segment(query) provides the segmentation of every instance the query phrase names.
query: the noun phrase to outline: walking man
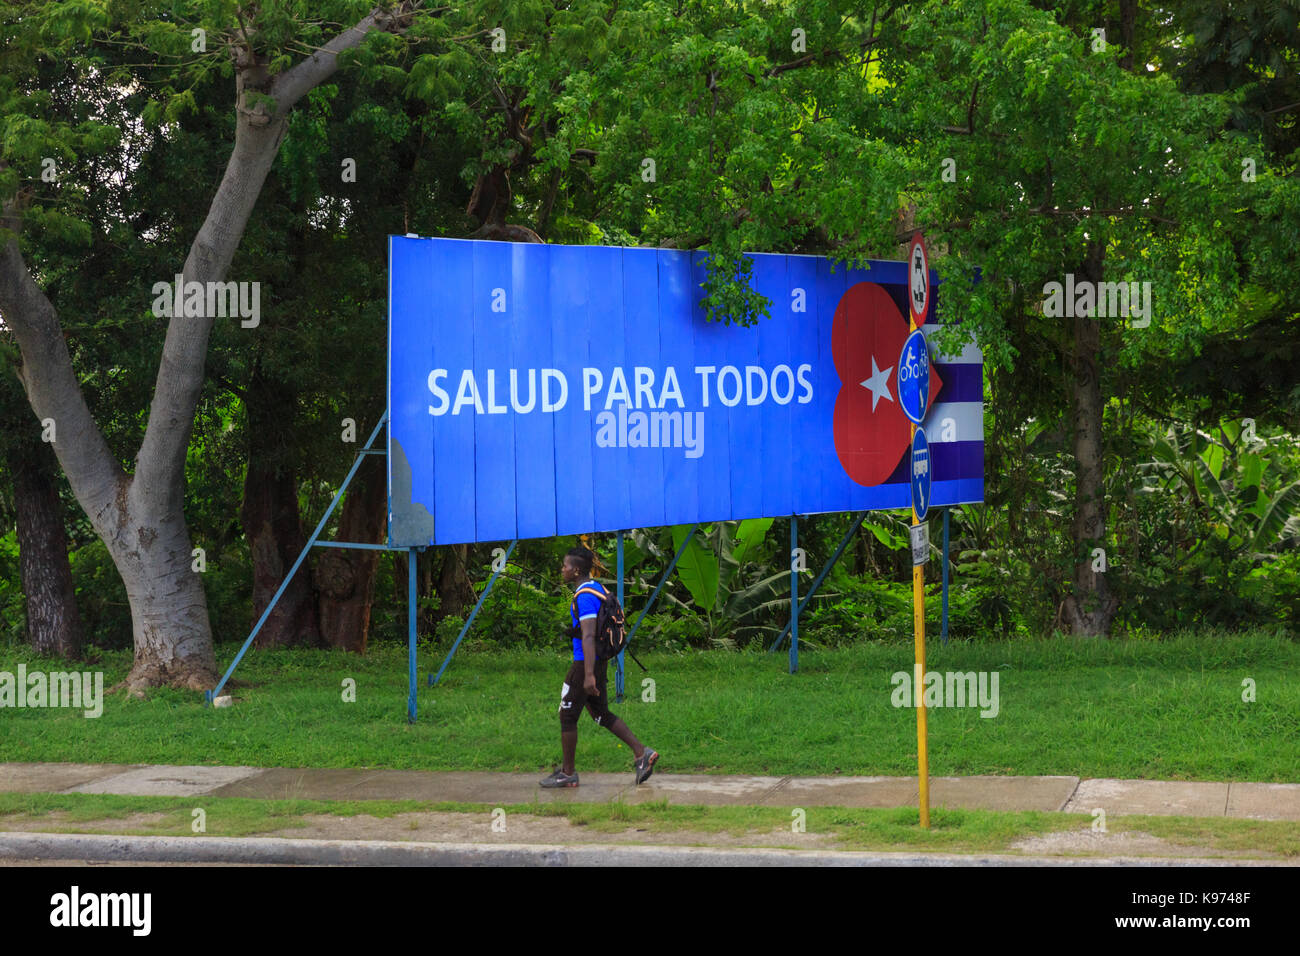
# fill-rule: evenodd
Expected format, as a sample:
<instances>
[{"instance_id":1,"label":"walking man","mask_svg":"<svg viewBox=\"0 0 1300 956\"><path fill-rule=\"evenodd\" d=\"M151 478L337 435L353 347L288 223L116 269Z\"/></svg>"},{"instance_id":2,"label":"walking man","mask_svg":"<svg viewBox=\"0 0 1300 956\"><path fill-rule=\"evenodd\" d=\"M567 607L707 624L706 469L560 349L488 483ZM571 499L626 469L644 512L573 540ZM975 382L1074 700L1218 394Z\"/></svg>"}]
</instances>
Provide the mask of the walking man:
<instances>
[{"instance_id":1,"label":"walking man","mask_svg":"<svg viewBox=\"0 0 1300 956\"><path fill-rule=\"evenodd\" d=\"M659 754L641 743L622 720L608 711L606 689L607 660L598 660L595 647L596 621L603 600L589 591L596 588L602 595L609 592L591 577L594 553L584 547L575 547L566 554L561 569L565 583L573 586L578 593L570 605L573 662L564 682L559 712L563 761L562 765L540 783L543 788L568 788L580 785L575 766L578 721L584 705L598 725L609 730L632 749L635 760L635 783L640 784L650 777Z\"/></svg>"}]
</instances>

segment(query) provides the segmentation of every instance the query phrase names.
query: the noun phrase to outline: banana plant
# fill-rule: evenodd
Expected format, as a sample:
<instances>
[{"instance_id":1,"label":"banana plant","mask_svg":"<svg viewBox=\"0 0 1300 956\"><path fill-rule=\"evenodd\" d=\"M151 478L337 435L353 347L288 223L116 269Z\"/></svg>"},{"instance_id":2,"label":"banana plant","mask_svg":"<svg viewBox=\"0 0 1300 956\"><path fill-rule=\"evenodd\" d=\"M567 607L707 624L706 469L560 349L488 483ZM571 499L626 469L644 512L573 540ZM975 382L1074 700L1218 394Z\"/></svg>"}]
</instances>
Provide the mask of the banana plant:
<instances>
[{"instance_id":1,"label":"banana plant","mask_svg":"<svg viewBox=\"0 0 1300 956\"><path fill-rule=\"evenodd\" d=\"M771 518L718 522L700 529L686 546L677 565L677 575L696 605L705 612L708 632L714 643L729 645L737 640L776 631L775 625L766 622L780 617L779 610L788 609L789 569L783 568L774 573L752 560L773 522ZM675 526L672 530L674 550L681 548L689 532L689 526Z\"/></svg>"},{"instance_id":2,"label":"banana plant","mask_svg":"<svg viewBox=\"0 0 1300 956\"><path fill-rule=\"evenodd\" d=\"M1209 432L1173 426L1150 440L1152 460L1138 467L1148 477L1145 491L1178 494L1208 518L1215 534L1233 548L1249 547L1253 558L1263 558L1286 538L1300 536L1300 481L1287 482L1276 475L1273 466L1281 456L1267 455L1268 442L1259 440L1249 445L1239 442L1240 429L1232 423Z\"/></svg>"},{"instance_id":3,"label":"banana plant","mask_svg":"<svg viewBox=\"0 0 1300 956\"><path fill-rule=\"evenodd\" d=\"M659 601L667 606L685 609L692 603L707 613L725 616L735 609L745 612L748 602L737 598L751 588L740 588L736 575L747 562L751 562L774 519L751 519L743 521L729 521L703 527L693 536L676 564L675 575L691 600L686 603L667 589L660 592ZM632 582L643 590L650 590L654 585L652 571L648 576L640 571L662 568L681 547L689 532L689 524L670 528L671 548L665 544L656 529L637 529L628 532L625 548L625 570ZM782 571L772 577L788 579L788 572Z\"/></svg>"}]
</instances>

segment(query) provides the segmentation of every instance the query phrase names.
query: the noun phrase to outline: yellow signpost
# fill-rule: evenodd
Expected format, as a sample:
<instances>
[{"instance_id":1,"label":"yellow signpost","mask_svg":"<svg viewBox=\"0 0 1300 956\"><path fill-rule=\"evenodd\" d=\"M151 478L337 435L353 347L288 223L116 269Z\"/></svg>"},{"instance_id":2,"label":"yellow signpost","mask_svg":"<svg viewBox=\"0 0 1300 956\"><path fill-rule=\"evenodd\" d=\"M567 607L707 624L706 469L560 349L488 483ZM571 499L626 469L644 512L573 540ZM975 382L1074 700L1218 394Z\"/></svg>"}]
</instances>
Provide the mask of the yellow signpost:
<instances>
[{"instance_id":1,"label":"yellow signpost","mask_svg":"<svg viewBox=\"0 0 1300 956\"><path fill-rule=\"evenodd\" d=\"M915 668L913 690L917 716L918 770L920 826L929 829L928 737L926 708L922 689L926 666L925 651L925 627L923 582L924 565L914 563L913 574ZM913 506L912 515L913 526L920 525ZM914 435L916 426L911 428Z\"/></svg>"},{"instance_id":2,"label":"yellow signpost","mask_svg":"<svg viewBox=\"0 0 1300 956\"><path fill-rule=\"evenodd\" d=\"M917 542L921 520L917 512L914 492L912 506L914 637L915 671L912 690L917 722L918 798L920 827L929 829L928 729L923 687L925 670L924 558L917 560ZM927 252L921 233L916 233L909 247L909 310L910 332L916 332L924 323L929 309L931 291ZM913 421L909 433L914 442L918 423L924 419L928 397L928 351L919 374L919 408L915 417L908 413L909 419ZM900 400L902 366L900 362ZM928 539L923 547L928 549ZM912 480L915 487L915 474Z\"/></svg>"}]
</instances>

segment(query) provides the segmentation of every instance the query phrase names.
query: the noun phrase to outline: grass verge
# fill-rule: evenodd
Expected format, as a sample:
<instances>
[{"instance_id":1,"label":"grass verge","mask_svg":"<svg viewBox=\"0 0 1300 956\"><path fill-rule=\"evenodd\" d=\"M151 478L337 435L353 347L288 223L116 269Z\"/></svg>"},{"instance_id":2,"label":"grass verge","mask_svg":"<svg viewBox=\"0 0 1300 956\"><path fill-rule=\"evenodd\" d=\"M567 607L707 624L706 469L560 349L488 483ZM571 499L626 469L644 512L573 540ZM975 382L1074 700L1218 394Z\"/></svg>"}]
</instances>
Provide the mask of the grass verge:
<instances>
[{"instance_id":1,"label":"grass verge","mask_svg":"<svg viewBox=\"0 0 1300 956\"><path fill-rule=\"evenodd\" d=\"M567 661L560 652L489 651L464 646L437 688L424 687L424 675L442 659L438 649L420 649L419 722L406 723L406 651L387 645L360 656L328 651L251 651L237 672L236 707L209 710L196 693L161 689L144 701L111 694L94 720L73 709L0 709L0 761L35 761L518 771L548 770L559 758L557 706ZM936 707L929 711L930 767L932 775L993 774L1279 782L1300 782L1300 747L1278 745L1300 737L1300 644L1281 633L1228 634L1206 630L1159 641L1089 641L1066 638L1005 643L931 643L926 655L931 671L997 674L998 707ZM908 775L916 772L915 710L895 706L893 675L911 670L911 646L865 643L841 650L803 650L798 674L788 674L785 655L726 651L645 655L650 674L628 670L626 700L612 707L640 738L663 753L663 772L799 775ZM626 771L632 766L629 750L583 717L577 758L582 771ZM0 653L0 671L67 668L14 648ZM130 653L103 656L85 667L103 670L105 687L122 678L130 664ZM224 645L217 660L228 663L236 648Z\"/></svg>"},{"instance_id":2,"label":"grass verge","mask_svg":"<svg viewBox=\"0 0 1300 956\"><path fill-rule=\"evenodd\" d=\"M521 804L495 808L488 804L406 801L328 801L152 797L83 794L0 794L0 829L71 833L105 833L184 837L193 835L196 804L202 805L205 836L236 837L325 830L332 839L356 839L361 822L391 821L383 836L370 828L366 838L465 841L466 831L479 832L481 842L603 842L588 835L598 834L612 842L678 842L690 845L767 846L812 849L978 853L1015 853L1017 841L1065 834L1077 838L1065 841L1055 851L1068 855L1215 855L1292 860L1300 856L1300 822L1138 816L1109 818L1107 840L1092 840L1091 817L1079 814L934 809L930 831L919 829L916 810L821 807L807 808L804 833L793 832L789 808L738 806L715 807L671 805L663 801L638 804ZM498 837L492 830L493 809L503 810L510 829ZM1130 844L1124 834L1155 838L1160 843ZM533 828L538 821L563 822L567 827ZM1052 848L1027 850L1034 854L1053 853Z\"/></svg>"}]
</instances>

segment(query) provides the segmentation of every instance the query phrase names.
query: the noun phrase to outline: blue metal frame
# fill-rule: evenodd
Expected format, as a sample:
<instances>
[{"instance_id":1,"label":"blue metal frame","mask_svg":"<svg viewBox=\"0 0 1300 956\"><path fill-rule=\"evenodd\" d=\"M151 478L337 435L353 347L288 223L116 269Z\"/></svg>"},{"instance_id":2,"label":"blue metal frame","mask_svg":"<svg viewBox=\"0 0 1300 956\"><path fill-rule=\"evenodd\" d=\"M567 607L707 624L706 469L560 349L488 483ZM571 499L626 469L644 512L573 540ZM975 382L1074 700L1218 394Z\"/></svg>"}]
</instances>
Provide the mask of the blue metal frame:
<instances>
[{"instance_id":1,"label":"blue metal frame","mask_svg":"<svg viewBox=\"0 0 1300 956\"><path fill-rule=\"evenodd\" d=\"M616 560L617 573L616 592L616 598L620 607L624 607L624 530L617 531ZM621 703L624 699L624 659L625 651L620 651L615 659L616 667L615 678L616 702Z\"/></svg>"},{"instance_id":2,"label":"blue metal frame","mask_svg":"<svg viewBox=\"0 0 1300 956\"><path fill-rule=\"evenodd\" d=\"M790 520L791 592L791 616L788 628L791 638L791 644L789 654L789 673L793 674L797 672L798 664L798 617L802 608L799 603L798 572L798 562L795 557L798 546L798 521L797 516L792 514Z\"/></svg>"},{"instance_id":3,"label":"blue metal frame","mask_svg":"<svg viewBox=\"0 0 1300 956\"><path fill-rule=\"evenodd\" d=\"M318 542L319 536L342 497L363 460L369 454L386 452L370 449L376 438L390 418L386 409L356 459L326 512L312 533L303 549L236 656L216 687L205 692L205 706L210 705L226 684L263 625L312 547L316 545L366 548L388 550L387 545L370 545L335 542Z\"/></svg>"},{"instance_id":4,"label":"blue metal frame","mask_svg":"<svg viewBox=\"0 0 1300 956\"><path fill-rule=\"evenodd\" d=\"M696 523L691 529L671 561L653 592L647 604L643 609L628 635L628 642L629 646L632 639L645 616L653 606L660 592L684 551L700 526Z\"/></svg>"},{"instance_id":5,"label":"blue metal frame","mask_svg":"<svg viewBox=\"0 0 1300 956\"><path fill-rule=\"evenodd\" d=\"M393 548L388 545L351 542L323 541L318 539L366 455L387 455L387 450L371 448L381 430L389 422L389 412L385 410L320 521L241 648L215 688L205 692L205 706L210 705L229 680L312 547L333 547L349 549L408 551L408 723L416 721L417 654L417 556L424 548ZM865 519L867 512L861 512L805 596L800 598L797 566L794 557L798 544L798 517L790 516L791 564L791 620L768 651L775 651L788 633L791 637L789 673L798 671L798 619ZM518 543L518 538L510 543L501 568L493 573L437 673L428 675L428 686L436 686ZM657 599L677 563L699 528L697 523L691 529L672 559L628 634L629 644ZM948 639L950 508L944 508L942 574L943 604L941 637L945 645ZM621 606L625 598L625 531L617 533L617 597ZM625 691L624 653L616 658L616 700L622 702Z\"/></svg>"},{"instance_id":6,"label":"blue metal frame","mask_svg":"<svg viewBox=\"0 0 1300 956\"><path fill-rule=\"evenodd\" d=\"M501 563L500 568L494 571L482 593L461 629L457 638L443 662L436 675L431 674L428 678L428 686L432 687L437 685L455 653L467 633L480 609L501 573L505 568L514 549L518 542L518 538L511 542Z\"/></svg>"},{"instance_id":7,"label":"blue metal frame","mask_svg":"<svg viewBox=\"0 0 1300 956\"><path fill-rule=\"evenodd\" d=\"M868 512L861 512L813 583L807 594L798 600L797 572L793 568L793 553L797 545L797 518L792 516L791 548L792 566L791 588L793 613L790 621L767 652L775 652L789 633L793 636L790 655L791 659L791 674L797 670L797 626L798 618L816 593L830 571L837 562L866 518ZM947 644L949 619L949 534L950 508L943 508L942 586L942 622L941 635L943 643Z\"/></svg>"},{"instance_id":8,"label":"blue metal frame","mask_svg":"<svg viewBox=\"0 0 1300 956\"><path fill-rule=\"evenodd\" d=\"M795 619L804 610L821 585L828 574L840 557L865 519L867 512L860 512L856 521L843 538L832 556L814 581L809 591L798 604ZM774 652L780 645L791 631L791 624L788 623L772 646L768 649L768 653ZM794 548L798 545L792 544L792 562Z\"/></svg>"},{"instance_id":9,"label":"blue metal frame","mask_svg":"<svg viewBox=\"0 0 1300 956\"><path fill-rule=\"evenodd\" d=\"M946 645L948 641L949 617L949 538L950 508L943 508L943 517L942 561L941 565L942 579L942 611L941 642Z\"/></svg>"},{"instance_id":10,"label":"blue metal frame","mask_svg":"<svg viewBox=\"0 0 1300 956\"><path fill-rule=\"evenodd\" d=\"M417 561L419 549L412 547L408 551L408 723L416 723L417 667L416 636L418 615L417 600Z\"/></svg>"}]
</instances>

